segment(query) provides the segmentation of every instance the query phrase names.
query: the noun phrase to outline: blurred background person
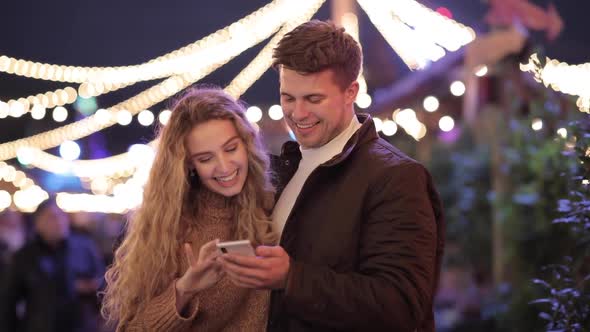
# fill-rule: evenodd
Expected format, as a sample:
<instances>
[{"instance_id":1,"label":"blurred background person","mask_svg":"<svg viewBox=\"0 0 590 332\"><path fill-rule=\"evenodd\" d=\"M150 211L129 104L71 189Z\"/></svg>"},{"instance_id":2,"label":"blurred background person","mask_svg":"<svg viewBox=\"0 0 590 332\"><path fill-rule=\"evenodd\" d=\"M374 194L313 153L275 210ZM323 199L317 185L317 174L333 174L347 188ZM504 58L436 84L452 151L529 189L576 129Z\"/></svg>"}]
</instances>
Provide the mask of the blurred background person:
<instances>
[{"instance_id":1,"label":"blurred background person","mask_svg":"<svg viewBox=\"0 0 590 332\"><path fill-rule=\"evenodd\" d=\"M16 252L7 269L0 287L0 326L4 332L27 331L44 332L93 331L97 329L99 315L98 314L96 293L103 280L104 264L94 244L90 239L71 232L69 216L58 207L54 199L50 199L40 204L33 216L34 238L21 249Z\"/></svg>"},{"instance_id":2,"label":"blurred background person","mask_svg":"<svg viewBox=\"0 0 590 332\"><path fill-rule=\"evenodd\" d=\"M23 246L26 240L26 230L23 216L20 212L7 209L0 213L0 276L4 273L11 257L15 252Z\"/></svg>"}]
</instances>

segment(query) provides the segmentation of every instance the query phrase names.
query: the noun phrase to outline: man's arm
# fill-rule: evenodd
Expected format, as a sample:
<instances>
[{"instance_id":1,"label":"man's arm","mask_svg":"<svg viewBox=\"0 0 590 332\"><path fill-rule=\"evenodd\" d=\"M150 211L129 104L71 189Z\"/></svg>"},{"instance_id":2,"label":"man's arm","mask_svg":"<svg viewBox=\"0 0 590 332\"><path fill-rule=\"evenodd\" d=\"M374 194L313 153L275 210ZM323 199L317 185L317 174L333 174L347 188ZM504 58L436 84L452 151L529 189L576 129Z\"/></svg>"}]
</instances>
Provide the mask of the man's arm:
<instances>
[{"instance_id":1,"label":"man's arm","mask_svg":"<svg viewBox=\"0 0 590 332\"><path fill-rule=\"evenodd\" d=\"M287 311L305 320L336 327L352 327L375 326L397 331L413 331L420 324L431 309L434 284L437 236L436 222L427 187L428 175L421 165L412 163L398 166L389 170L371 190L366 202L366 219L362 221L358 273L337 273L326 267L311 266L301 262L292 262L284 300Z\"/></svg>"},{"instance_id":2,"label":"man's arm","mask_svg":"<svg viewBox=\"0 0 590 332\"><path fill-rule=\"evenodd\" d=\"M288 262L288 255L281 255L279 250L275 250L272 258L276 263L261 258L262 263L237 257L227 257L226 268L229 276L243 286L278 289L285 285L283 303L288 313L302 320L336 328L365 328L384 329L398 331L414 331L431 310L434 285L437 238L436 222L431 201L428 192L428 176L425 169L419 164L405 164L388 170L371 189L366 200L366 217L362 220L358 272L338 273L328 267L312 265L296 261ZM277 268L286 258L288 266L288 275L282 275Z\"/></svg>"}]
</instances>

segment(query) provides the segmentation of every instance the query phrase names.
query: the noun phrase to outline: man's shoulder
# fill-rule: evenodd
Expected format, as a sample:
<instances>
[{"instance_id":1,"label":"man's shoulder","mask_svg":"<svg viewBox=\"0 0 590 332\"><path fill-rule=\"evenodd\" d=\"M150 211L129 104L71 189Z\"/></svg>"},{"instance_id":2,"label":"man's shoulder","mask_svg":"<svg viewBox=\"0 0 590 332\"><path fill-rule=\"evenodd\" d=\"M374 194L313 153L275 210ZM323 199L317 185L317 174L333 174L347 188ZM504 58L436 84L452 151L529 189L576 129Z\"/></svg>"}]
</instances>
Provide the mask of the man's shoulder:
<instances>
[{"instance_id":1,"label":"man's shoulder","mask_svg":"<svg viewBox=\"0 0 590 332\"><path fill-rule=\"evenodd\" d=\"M367 143L360 147L357 156L361 162L369 166L387 169L390 168L395 168L406 165L420 165L420 163L413 159L397 148L381 138L378 138Z\"/></svg>"}]
</instances>

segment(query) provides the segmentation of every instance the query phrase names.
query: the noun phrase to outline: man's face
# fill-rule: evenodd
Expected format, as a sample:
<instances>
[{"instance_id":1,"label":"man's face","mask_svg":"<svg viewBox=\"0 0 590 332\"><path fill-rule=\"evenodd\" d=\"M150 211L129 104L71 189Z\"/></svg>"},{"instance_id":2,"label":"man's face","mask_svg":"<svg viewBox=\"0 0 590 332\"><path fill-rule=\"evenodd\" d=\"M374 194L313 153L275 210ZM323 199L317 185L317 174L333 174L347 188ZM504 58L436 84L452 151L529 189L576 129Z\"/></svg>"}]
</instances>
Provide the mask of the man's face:
<instances>
[{"instance_id":1,"label":"man's face","mask_svg":"<svg viewBox=\"0 0 590 332\"><path fill-rule=\"evenodd\" d=\"M70 230L70 221L68 215L60 209L54 204L50 204L40 211L35 221L35 228L39 235L48 243L56 243L68 237Z\"/></svg>"},{"instance_id":2,"label":"man's face","mask_svg":"<svg viewBox=\"0 0 590 332\"><path fill-rule=\"evenodd\" d=\"M352 105L358 92L358 83L354 82L344 90L336 83L333 70L329 69L317 73L301 74L282 66L280 70L280 84L281 104L286 122L294 133L297 140L303 148L315 148L323 146L347 128L354 114Z\"/></svg>"}]
</instances>

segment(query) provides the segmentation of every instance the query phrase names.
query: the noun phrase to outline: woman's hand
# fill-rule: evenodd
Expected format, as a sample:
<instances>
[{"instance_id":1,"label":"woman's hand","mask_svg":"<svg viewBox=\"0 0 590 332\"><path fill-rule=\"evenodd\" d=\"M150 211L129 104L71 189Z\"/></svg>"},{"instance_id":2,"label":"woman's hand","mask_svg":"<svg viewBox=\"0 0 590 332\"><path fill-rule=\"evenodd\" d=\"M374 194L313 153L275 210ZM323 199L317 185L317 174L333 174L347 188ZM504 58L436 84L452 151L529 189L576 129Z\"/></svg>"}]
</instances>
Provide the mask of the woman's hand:
<instances>
[{"instance_id":1,"label":"woman's hand","mask_svg":"<svg viewBox=\"0 0 590 332\"><path fill-rule=\"evenodd\" d=\"M178 311L181 312L184 307L193 295L201 291L209 288L219 281L223 277L224 273L220 264L216 259L220 254L216 246L219 240L218 239L205 243L199 250L198 258L195 259L191 245L187 243L184 244L185 255L188 263L188 268L184 274L176 283L176 291L177 299L176 303Z\"/></svg>"}]
</instances>

